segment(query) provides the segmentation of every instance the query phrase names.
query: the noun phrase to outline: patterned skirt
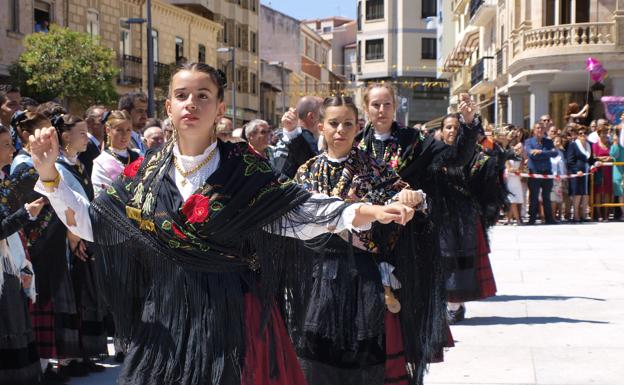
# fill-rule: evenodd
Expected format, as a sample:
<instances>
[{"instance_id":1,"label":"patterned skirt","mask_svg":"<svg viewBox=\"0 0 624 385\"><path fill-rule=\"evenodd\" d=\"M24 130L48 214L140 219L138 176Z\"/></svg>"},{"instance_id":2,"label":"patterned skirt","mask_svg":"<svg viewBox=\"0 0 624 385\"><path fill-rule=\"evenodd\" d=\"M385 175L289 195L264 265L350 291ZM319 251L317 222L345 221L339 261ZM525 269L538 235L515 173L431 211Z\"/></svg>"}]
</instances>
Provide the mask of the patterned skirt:
<instances>
[{"instance_id":1,"label":"patterned skirt","mask_svg":"<svg viewBox=\"0 0 624 385\"><path fill-rule=\"evenodd\" d=\"M41 370L35 341L29 315L28 314L27 299L22 290L20 280L15 276L4 273L4 279L3 292L0 298L0 385L29 385L38 383Z\"/></svg>"},{"instance_id":2,"label":"patterned skirt","mask_svg":"<svg viewBox=\"0 0 624 385\"><path fill-rule=\"evenodd\" d=\"M457 258L458 262L458 268L451 272L450 278L447 281L447 301L457 303L479 300L494 296L497 290L493 272L489 258L489 254L490 250L484 230L479 220L477 220L476 227L477 247L474 256Z\"/></svg>"}]
</instances>

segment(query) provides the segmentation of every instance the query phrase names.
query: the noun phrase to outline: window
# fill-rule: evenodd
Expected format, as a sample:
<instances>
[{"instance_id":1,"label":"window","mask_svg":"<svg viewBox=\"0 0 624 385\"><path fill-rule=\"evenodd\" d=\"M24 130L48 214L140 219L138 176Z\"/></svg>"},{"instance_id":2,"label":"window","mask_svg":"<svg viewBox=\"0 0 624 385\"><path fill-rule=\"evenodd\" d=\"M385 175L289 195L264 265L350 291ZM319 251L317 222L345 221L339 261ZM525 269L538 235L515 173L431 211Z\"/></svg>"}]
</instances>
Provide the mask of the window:
<instances>
[{"instance_id":1,"label":"window","mask_svg":"<svg viewBox=\"0 0 624 385\"><path fill-rule=\"evenodd\" d=\"M384 0L366 0L366 20L370 20L383 19L384 17Z\"/></svg>"},{"instance_id":2,"label":"window","mask_svg":"<svg viewBox=\"0 0 624 385\"><path fill-rule=\"evenodd\" d=\"M206 49L205 45L199 44L198 49L198 62L201 63L205 63L206 61Z\"/></svg>"},{"instance_id":3,"label":"window","mask_svg":"<svg viewBox=\"0 0 624 385\"><path fill-rule=\"evenodd\" d=\"M91 37L95 37L99 35L99 15L97 11L92 9L88 9L90 10L87 10L86 21L86 31Z\"/></svg>"},{"instance_id":4,"label":"window","mask_svg":"<svg viewBox=\"0 0 624 385\"><path fill-rule=\"evenodd\" d=\"M176 36L175 41L175 56L176 64L181 64L184 60L184 40L180 37Z\"/></svg>"},{"instance_id":5,"label":"window","mask_svg":"<svg viewBox=\"0 0 624 385\"><path fill-rule=\"evenodd\" d=\"M256 12L257 10L257 0L250 0L251 4L251 8L253 12Z\"/></svg>"},{"instance_id":6,"label":"window","mask_svg":"<svg viewBox=\"0 0 624 385\"><path fill-rule=\"evenodd\" d=\"M437 1L435 0L423 0L422 3L422 18L433 17L435 17L437 13Z\"/></svg>"},{"instance_id":7,"label":"window","mask_svg":"<svg viewBox=\"0 0 624 385\"><path fill-rule=\"evenodd\" d=\"M373 40L367 40L365 48L366 50L366 61L373 60L384 60L384 39L375 39Z\"/></svg>"},{"instance_id":8,"label":"window","mask_svg":"<svg viewBox=\"0 0 624 385\"><path fill-rule=\"evenodd\" d=\"M327 27L323 27L323 33L330 33L332 31L332 27L330 26L325 26Z\"/></svg>"},{"instance_id":9,"label":"window","mask_svg":"<svg viewBox=\"0 0 624 385\"><path fill-rule=\"evenodd\" d=\"M362 46L361 41L358 41L357 44L357 70L358 74L361 74L362 72L362 64L361 66L362 60Z\"/></svg>"},{"instance_id":10,"label":"window","mask_svg":"<svg viewBox=\"0 0 624 385\"><path fill-rule=\"evenodd\" d=\"M250 73L250 93L256 95L257 93L257 76L254 72Z\"/></svg>"},{"instance_id":11,"label":"window","mask_svg":"<svg viewBox=\"0 0 624 385\"><path fill-rule=\"evenodd\" d=\"M49 3L39 0L35 0L34 5L34 18L35 32L48 32L50 21L51 23L51 7Z\"/></svg>"},{"instance_id":12,"label":"window","mask_svg":"<svg viewBox=\"0 0 624 385\"><path fill-rule=\"evenodd\" d=\"M362 2L360 1L358 1L357 6L357 31L361 31L362 29Z\"/></svg>"},{"instance_id":13,"label":"window","mask_svg":"<svg viewBox=\"0 0 624 385\"><path fill-rule=\"evenodd\" d=\"M153 52L153 58L154 62L158 62L159 54L159 50L158 37L159 35L157 30L153 29L152 30L152 34Z\"/></svg>"},{"instance_id":14,"label":"window","mask_svg":"<svg viewBox=\"0 0 624 385\"><path fill-rule=\"evenodd\" d=\"M242 46L242 27L240 26L236 26L236 46L239 48L243 47Z\"/></svg>"},{"instance_id":15,"label":"window","mask_svg":"<svg viewBox=\"0 0 624 385\"><path fill-rule=\"evenodd\" d=\"M221 41L224 41L222 42L227 43L229 38L228 33L228 27L227 20L224 20L223 23L223 28L221 32L219 33L223 34L221 36Z\"/></svg>"},{"instance_id":16,"label":"window","mask_svg":"<svg viewBox=\"0 0 624 385\"><path fill-rule=\"evenodd\" d=\"M120 46L119 50L120 54L125 55L131 55L132 50L130 34L130 25L124 20L120 20Z\"/></svg>"},{"instance_id":17,"label":"window","mask_svg":"<svg viewBox=\"0 0 624 385\"><path fill-rule=\"evenodd\" d=\"M250 51L253 53L257 53L257 33L252 31L251 33L250 31Z\"/></svg>"},{"instance_id":18,"label":"window","mask_svg":"<svg viewBox=\"0 0 624 385\"><path fill-rule=\"evenodd\" d=\"M11 16L10 27L10 31L19 33L19 0L9 0L10 14Z\"/></svg>"},{"instance_id":19,"label":"window","mask_svg":"<svg viewBox=\"0 0 624 385\"><path fill-rule=\"evenodd\" d=\"M314 54L314 44L312 40L308 38L305 38L305 56L310 57L308 58L313 58Z\"/></svg>"},{"instance_id":20,"label":"window","mask_svg":"<svg viewBox=\"0 0 624 385\"><path fill-rule=\"evenodd\" d=\"M422 59L436 59L437 57L437 42L435 38L422 38Z\"/></svg>"},{"instance_id":21,"label":"window","mask_svg":"<svg viewBox=\"0 0 624 385\"><path fill-rule=\"evenodd\" d=\"M589 0L546 0L545 4L544 25L547 26L567 24L582 23L589 22L589 18L590 4Z\"/></svg>"}]
</instances>

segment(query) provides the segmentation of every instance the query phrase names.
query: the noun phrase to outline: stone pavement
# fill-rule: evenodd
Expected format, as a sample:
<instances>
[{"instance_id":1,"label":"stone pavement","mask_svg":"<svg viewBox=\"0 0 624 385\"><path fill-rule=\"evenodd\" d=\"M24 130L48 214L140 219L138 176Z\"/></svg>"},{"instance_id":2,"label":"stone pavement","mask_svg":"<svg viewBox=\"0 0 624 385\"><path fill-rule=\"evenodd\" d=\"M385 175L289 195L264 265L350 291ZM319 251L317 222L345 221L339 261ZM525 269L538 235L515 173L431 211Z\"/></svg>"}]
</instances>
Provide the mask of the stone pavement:
<instances>
[{"instance_id":1,"label":"stone pavement","mask_svg":"<svg viewBox=\"0 0 624 385\"><path fill-rule=\"evenodd\" d=\"M503 384L516 385L534 384L545 385L624 385L624 223L596 224L518 227L497 226L492 233L492 262L498 286L498 296L485 301L467 304L467 321L452 327L456 347L447 352L444 363L432 365L426 379L426 385L478 384L483 385Z\"/></svg>"},{"instance_id":2,"label":"stone pavement","mask_svg":"<svg viewBox=\"0 0 624 385\"><path fill-rule=\"evenodd\" d=\"M489 300L467 304L467 321L452 327L457 346L447 352L444 363L432 365L424 382L428 385L624 385L624 223L519 227L497 226L492 233L492 262L498 286L498 296ZM72 381L70 385L113 385L119 370L118 366L109 369L104 373Z\"/></svg>"}]
</instances>

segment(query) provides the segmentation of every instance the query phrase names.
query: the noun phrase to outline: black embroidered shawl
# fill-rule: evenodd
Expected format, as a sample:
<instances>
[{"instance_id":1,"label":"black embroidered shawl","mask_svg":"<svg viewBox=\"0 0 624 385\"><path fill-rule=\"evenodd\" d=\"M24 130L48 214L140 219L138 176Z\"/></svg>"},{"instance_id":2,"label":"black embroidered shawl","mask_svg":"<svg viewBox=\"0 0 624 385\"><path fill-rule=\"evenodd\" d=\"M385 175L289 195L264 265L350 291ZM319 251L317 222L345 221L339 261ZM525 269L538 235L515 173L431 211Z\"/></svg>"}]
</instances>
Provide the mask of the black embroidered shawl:
<instances>
[{"instance_id":1,"label":"black embroidered shawl","mask_svg":"<svg viewBox=\"0 0 624 385\"><path fill-rule=\"evenodd\" d=\"M327 202L312 202L309 194L291 182L281 183L267 161L245 144L219 142L220 166L184 204L170 174L172 167L172 142L158 152L148 153L141 165L131 164L105 194L100 194L92 204L90 214L108 301L112 307L117 327L135 348L123 375L129 383L161 383L202 384L208 380L217 385L228 362L240 367L244 349L244 328L243 293L256 290L267 307L278 295L277 289L288 271L295 271L303 252L299 242L278 236L288 228L313 222L329 225L337 221L343 209L311 218L295 209L304 202L323 208Z\"/></svg>"}]
</instances>

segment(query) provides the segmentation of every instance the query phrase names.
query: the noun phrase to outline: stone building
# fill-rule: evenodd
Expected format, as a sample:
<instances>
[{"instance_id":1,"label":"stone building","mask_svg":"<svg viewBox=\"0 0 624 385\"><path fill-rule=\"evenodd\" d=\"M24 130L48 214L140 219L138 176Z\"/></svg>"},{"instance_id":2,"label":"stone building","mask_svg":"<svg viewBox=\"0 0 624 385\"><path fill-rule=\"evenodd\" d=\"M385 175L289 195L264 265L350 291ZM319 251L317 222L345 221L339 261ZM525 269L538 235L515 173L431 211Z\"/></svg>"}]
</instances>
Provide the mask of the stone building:
<instances>
[{"instance_id":1,"label":"stone building","mask_svg":"<svg viewBox=\"0 0 624 385\"><path fill-rule=\"evenodd\" d=\"M602 94L624 96L624 0L550 0L546 1L492 0L452 0L451 5L453 12L453 30L443 36L454 39L454 49L444 58L440 58L451 81L451 92L455 94L466 89L475 94L489 119L497 124L511 123L528 127L538 120L542 114L550 113L558 126L562 126L567 103L590 104L592 117L602 116L603 112L599 99ZM603 85L592 88L585 68L587 57L593 57L601 61L610 74Z\"/></svg>"},{"instance_id":2,"label":"stone building","mask_svg":"<svg viewBox=\"0 0 624 385\"><path fill-rule=\"evenodd\" d=\"M357 80L362 83L377 82L392 82L398 88L400 103L397 112L397 119L405 125L426 122L439 117L445 113L447 104L448 90L445 82L437 81L436 72L437 42L436 28L437 0L357 0Z\"/></svg>"}]
</instances>

